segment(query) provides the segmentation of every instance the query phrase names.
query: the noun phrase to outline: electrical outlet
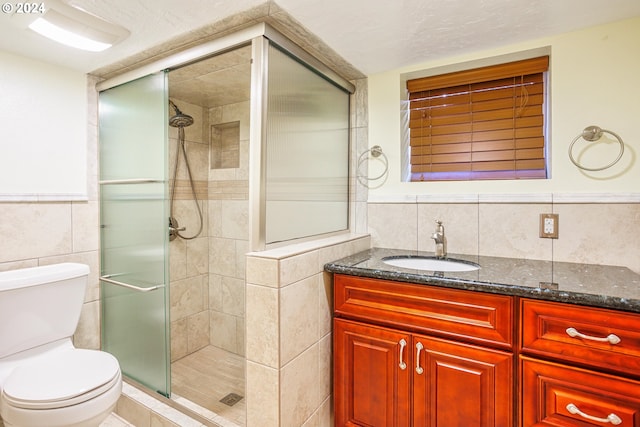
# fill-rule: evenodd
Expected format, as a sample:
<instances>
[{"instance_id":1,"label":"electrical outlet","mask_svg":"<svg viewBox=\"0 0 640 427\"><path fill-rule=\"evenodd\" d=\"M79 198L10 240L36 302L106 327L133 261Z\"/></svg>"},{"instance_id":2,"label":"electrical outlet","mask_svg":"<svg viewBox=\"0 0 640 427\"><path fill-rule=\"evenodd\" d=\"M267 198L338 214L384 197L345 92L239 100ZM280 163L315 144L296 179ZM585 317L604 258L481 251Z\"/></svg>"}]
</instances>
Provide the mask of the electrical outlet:
<instances>
[{"instance_id":1,"label":"electrical outlet","mask_svg":"<svg viewBox=\"0 0 640 427\"><path fill-rule=\"evenodd\" d=\"M540 214L540 238L552 238L557 239L559 234L559 214Z\"/></svg>"}]
</instances>

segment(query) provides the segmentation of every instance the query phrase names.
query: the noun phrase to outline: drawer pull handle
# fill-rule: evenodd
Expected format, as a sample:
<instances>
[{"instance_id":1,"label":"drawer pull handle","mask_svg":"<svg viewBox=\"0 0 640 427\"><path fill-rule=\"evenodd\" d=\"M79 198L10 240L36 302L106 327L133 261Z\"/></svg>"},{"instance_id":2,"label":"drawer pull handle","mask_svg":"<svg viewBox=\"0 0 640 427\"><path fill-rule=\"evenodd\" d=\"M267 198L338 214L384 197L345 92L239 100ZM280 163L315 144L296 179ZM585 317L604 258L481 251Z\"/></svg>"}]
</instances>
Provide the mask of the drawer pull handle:
<instances>
[{"instance_id":1,"label":"drawer pull handle","mask_svg":"<svg viewBox=\"0 0 640 427\"><path fill-rule=\"evenodd\" d=\"M623 422L620 417L613 413L609 414L606 418L595 417L582 412L575 404L571 403L566 406L567 411L574 415L576 414L586 419L597 422L604 423L610 423L613 425L619 425Z\"/></svg>"},{"instance_id":2,"label":"drawer pull handle","mask_svg":"<svg viewBox=\"0 0 640 427\"><path fill-rule=\"evenodd\" d=\"M566 329L566 333L571 337L578 337L584 339L600 342L608 342L611 344L617 344L621 342L621 340L618 336L614 334L610 334L604 338L595 337L587 335L580 333L576 328L571 327Z\"/></svg>"},{"instance_id":3,"label":"drawer pull handle","mask_svg":"<svg viewBox=\"0 0 640 427\"><path fill-rule=\"evenodd\" d=\"M405 348L407 344L407 342L404 338L399 341L400 347L399 357L400 359L399 366L401 370L406 370L407 366L403 359L404 359L403 353Z\"/></svg>"},{"instance_id":4,"label":"drawer pull handle","mask_svg":"<svg viewBox=\"0 0 640 427\"><path fill-rule=\"evenodd\" d=\"M424 348L424 347L420 341L416 345L417 352L416 353L416 367L415 369L417 374L423 374L424 370L420 365L420 353Z\"/></svg>"}]
</instances>

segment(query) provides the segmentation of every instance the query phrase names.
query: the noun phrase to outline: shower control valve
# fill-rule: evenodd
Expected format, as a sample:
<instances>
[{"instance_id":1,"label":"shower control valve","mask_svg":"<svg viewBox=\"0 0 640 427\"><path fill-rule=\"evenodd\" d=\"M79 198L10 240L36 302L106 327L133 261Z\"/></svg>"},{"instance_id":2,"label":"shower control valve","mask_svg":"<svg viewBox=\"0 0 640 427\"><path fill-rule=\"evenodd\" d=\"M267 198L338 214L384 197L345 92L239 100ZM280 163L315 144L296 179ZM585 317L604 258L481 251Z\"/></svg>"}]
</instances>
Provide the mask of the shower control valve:
<instances>
[{"instance_id":1,"label":"shower control valve","mask_svg":"<svg viewBox=\"0 0 640 427\"><path fill-rule=\"evenodd\" d=\"M173 217L169 217L169 240L172 241L179 235L179 232L187 230L186 229L186 227L179 227L179 225L177 219Z\"/></svg>"}]
</instances>

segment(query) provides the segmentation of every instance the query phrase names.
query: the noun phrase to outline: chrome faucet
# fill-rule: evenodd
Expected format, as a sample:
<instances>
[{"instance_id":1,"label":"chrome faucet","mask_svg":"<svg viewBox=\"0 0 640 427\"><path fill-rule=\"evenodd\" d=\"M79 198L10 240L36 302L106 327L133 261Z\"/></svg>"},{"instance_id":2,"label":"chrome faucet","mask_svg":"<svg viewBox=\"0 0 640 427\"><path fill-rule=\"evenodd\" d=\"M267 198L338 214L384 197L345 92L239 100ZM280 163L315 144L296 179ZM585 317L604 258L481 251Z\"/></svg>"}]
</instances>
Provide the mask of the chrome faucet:
<instances>
[{"instance_id":1,"label":"chrome faucet","mask_svg":"<svg viewBox=\"0 0 640 427\"><path fill-rule=\"evenodd\" d=\"M436 224L437 224L435 232L433 233L431 237L435 242L435 256L439 258L444 258L447 254L447 244L445 234L444 226L442 225L442 221L436 219Z\"/></svg>"}]
</instances>

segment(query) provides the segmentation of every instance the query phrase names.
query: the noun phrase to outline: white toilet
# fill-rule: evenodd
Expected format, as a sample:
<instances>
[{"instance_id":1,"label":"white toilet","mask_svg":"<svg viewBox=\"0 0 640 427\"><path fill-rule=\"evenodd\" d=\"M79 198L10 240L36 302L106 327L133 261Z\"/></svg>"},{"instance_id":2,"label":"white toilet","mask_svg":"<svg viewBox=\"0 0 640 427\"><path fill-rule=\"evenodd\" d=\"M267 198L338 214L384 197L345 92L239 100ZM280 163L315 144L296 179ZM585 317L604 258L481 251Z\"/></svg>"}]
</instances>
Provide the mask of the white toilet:
<instances>
[{"instance_id":1,"label":"white toilet","mask_svg":"<svg viewBox=\"0 0 640 427\"><path fill-rule=\"evenodd\" d=\"M53 265L0 272L0 417L6 427L86 427L97 426L112 412L121 393L122 383L121 371L117 359L108 353L95 350L76 349L72 343L71 338L77 326L83 304L89 269L85 264L64 263Z\"/></svg>"}]
</instances>

